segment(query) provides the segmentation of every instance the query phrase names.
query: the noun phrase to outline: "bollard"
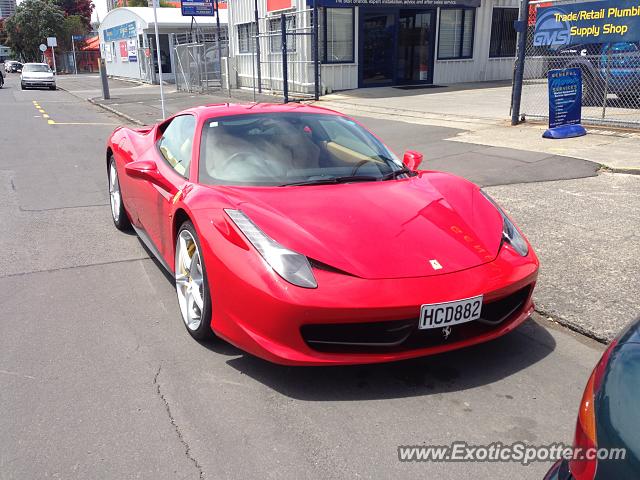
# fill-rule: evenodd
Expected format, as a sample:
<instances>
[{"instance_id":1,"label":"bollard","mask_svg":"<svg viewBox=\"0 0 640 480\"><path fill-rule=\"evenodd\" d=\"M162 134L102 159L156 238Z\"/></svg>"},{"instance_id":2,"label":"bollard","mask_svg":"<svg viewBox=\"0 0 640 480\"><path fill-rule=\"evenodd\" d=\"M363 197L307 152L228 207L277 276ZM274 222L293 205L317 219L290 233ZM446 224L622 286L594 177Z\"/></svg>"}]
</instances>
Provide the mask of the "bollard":
<instances>
[{"instance_id":1,"label":"bollard","mask_svg":"<svg viewBox=\"0 0 640 480\"><path fill-rule=\"evenodd\" d=\"M99 60L99 68L101 80L103 96L103 100L110 100L110 95L107 76L106 69L105 61L102 57Z\"/></svg>"}]
</instances>

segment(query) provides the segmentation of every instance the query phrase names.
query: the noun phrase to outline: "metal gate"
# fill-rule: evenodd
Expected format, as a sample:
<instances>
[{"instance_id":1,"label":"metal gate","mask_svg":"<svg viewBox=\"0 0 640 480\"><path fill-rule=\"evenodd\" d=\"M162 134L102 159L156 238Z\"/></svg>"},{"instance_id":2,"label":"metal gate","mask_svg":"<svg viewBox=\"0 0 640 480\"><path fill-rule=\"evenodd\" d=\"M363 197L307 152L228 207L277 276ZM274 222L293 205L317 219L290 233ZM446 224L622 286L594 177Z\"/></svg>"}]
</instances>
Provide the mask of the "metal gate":
<instances>
[{"instance_id":1,"label":"metal gate","mask_svg":"<svg viewBox=\"0 0 640 480\"><path fill-rule=\"evenodd\" d=\"M228 56L228 39L225 26L220 33L213 31L204 32L200 30L185 34L174 34L173 38L176 85L177 90L195 93L204 93L221 90L223 86L221 59Z\"/></svg>"},{"instance_id":2,"label":"metal gate","mask_svg":"<svg viewBox=\"0 0 640 480\"><path fill-rule=\"evenodd\" d=\"M571 0L535 0L529 2L524 69L524 79L522 88L521 113L525 118L548 120L548 95L547 74L550 69L573 68L580 68L583 80L583 95L582 118L585 124L640 128L640 43L593 44L554 46L535 46L534 37L536 19L539 7L559 6L584 2L586 8L590 8L588 2Z\"/></svg>"},{"instance_id":3,"label":"metal gate","mask_svg":"<svg viewBox=\"0 0 640 480\"><path fill-rule=\"evenodd\" d=\"M313 8L258 18L256 31L256 21L245 26L250 29L246 36L248 45L244 46L244 53L233 58L237 72L244 72L237 75L237 83L239 87L254 89L254 93L281 96L285 102L299 100L317 98L319 91L319 66L316 60L318 31L313 22Z\"/></svg>"}]
</instances>

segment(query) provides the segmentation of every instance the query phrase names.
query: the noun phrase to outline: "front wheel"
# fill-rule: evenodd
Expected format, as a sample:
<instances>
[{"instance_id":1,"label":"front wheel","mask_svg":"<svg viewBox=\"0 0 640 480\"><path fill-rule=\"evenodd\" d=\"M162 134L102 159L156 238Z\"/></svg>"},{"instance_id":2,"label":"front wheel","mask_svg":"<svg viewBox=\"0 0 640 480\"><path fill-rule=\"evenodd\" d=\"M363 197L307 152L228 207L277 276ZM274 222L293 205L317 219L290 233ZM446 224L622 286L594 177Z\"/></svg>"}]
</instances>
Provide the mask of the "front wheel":
<instances>
[{"instance_id":1,"label":"front wheel","mask_svg":"<svg viewBox=\"0 0 640 480\"><path fill-rule=\"evenodd\" d=\"M175 260L175 283L180 310L185 325L190 335L195 339L201 341L215 337L211 328L211 317L212 313L210 293L199 240L193 224L187 220L181 225L176 239Z\"/></svg>"},{"instance_id":2,"label":"front wheel","mask_svg":"<svg viewBox=\"0 0 640 480\"><path fill-rule=\"evenodd\" d=\"M117 169L112 155L109 160L108 174L109 184L109 192L112 217L114 224L118 230L125 231L129 230L131 228L131 224L124 208Z\"/></svg>"},{"instance_id":3,"label":"front wheel","mask_svg":"<svg viewBox=\"0 0 640 480\"><path fill-rule=\"evenodd\" d=\"M54 91L56 90L56 86L55 85L48 87L51 89L49 90L54 90Z\"/></svg>"}]
</instances>

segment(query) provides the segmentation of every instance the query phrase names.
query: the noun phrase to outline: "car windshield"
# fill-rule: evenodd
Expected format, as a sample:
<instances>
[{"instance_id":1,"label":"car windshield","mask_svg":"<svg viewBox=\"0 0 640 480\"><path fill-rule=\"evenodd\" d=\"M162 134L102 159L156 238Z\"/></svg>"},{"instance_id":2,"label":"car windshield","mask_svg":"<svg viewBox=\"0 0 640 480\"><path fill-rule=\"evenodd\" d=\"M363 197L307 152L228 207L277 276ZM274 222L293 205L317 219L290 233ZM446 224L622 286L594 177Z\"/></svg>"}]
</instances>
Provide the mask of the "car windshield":
<instances>
[{"instance_id":1,"label":"car windshield","mask_svg":"<svg viewBox=\"0 0 640 480\"><path fill-rule=\"evenodd\" d=\"M260 113L214 118L205 122L202 133L199 168L200 183L212 184L283 186L298 184L313 184L355 181L371 181L389 179L406 170L398 158L374 136L355 122L339 115L286 112L264 114Z\"/></svg>"},{"instance_id":2,"label":"car windshield","mask_svg":"<svg viewBox=\"0 0 640 480\"><path fill-rule=\"evenodd\" d=\"M49 72L50 68L46 65L35 64L31 64L31 65L28 64L24 66L23 71L26 72Z\"/></svg>"}]
</instances>

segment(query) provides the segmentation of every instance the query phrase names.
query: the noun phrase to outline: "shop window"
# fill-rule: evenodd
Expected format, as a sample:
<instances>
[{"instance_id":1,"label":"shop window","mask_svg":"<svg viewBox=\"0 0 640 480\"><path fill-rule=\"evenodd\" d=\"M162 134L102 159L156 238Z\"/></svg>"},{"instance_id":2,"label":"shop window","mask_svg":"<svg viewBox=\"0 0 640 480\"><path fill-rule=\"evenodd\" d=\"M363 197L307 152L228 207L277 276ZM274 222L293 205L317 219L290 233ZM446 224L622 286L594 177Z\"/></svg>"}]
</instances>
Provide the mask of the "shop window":
<instances>
[{"instance_id":1,"label":"shop window","mask_svg":"<svg viewBox=\"0 0 640 480\"><path fill-rule=\"evenodd\" d=\"M467 8L462 9L441 9L440 14L440 18L438 48L438 59L459 59L472 58L473 54L473 44L475 20L475 9Z\"/></svg>"},{"instance_id":2,"label":"shop window","mask_svg":"<svg viewBox=\"0 0 640 480\"><path fill-rule=\"evenodd\" d=\"M515 57L516 51L516 32L514 27L514 23L518 18L518 8L494 8L493 10L489 57Z\"/></svg>"},{"instance_id":3,"label":"shop window","mask_svg":"<svg viewBox=\"0 0 640 480\"><path fill-rule=\"evenodd\" d=\"M320 58L322 63L354 63L354 12L353 8L324 8L319 10L319 22L318 26L319 38L319 46Z\"/></svg>"},{"instance_id":4,"label":"shop window","mask_svg":"<svg viewBox=\"0 0 640 480\"><path fill-rule=\"evenodd\" d=\"M270 51L273 53L281 53L282 46L281 29L281 21L280 17L269 19L269 29ZM295 15L286 17L287 43L287 52L296 52L296 36L294 35L296 27L296 19Z\"/></svg>"},{"instance_id":5,"label":"shop window","mask_svg":"<svg viewBox=\"0 0 640 480\"><path fill-rule=\"evenodd\" d=\"M237 26L238 38L238 43L239 53L248 53L252 51L255 45L255 37L256 33L255 22L250 23L242 24Z\"/></svg>"}]
</instances>

